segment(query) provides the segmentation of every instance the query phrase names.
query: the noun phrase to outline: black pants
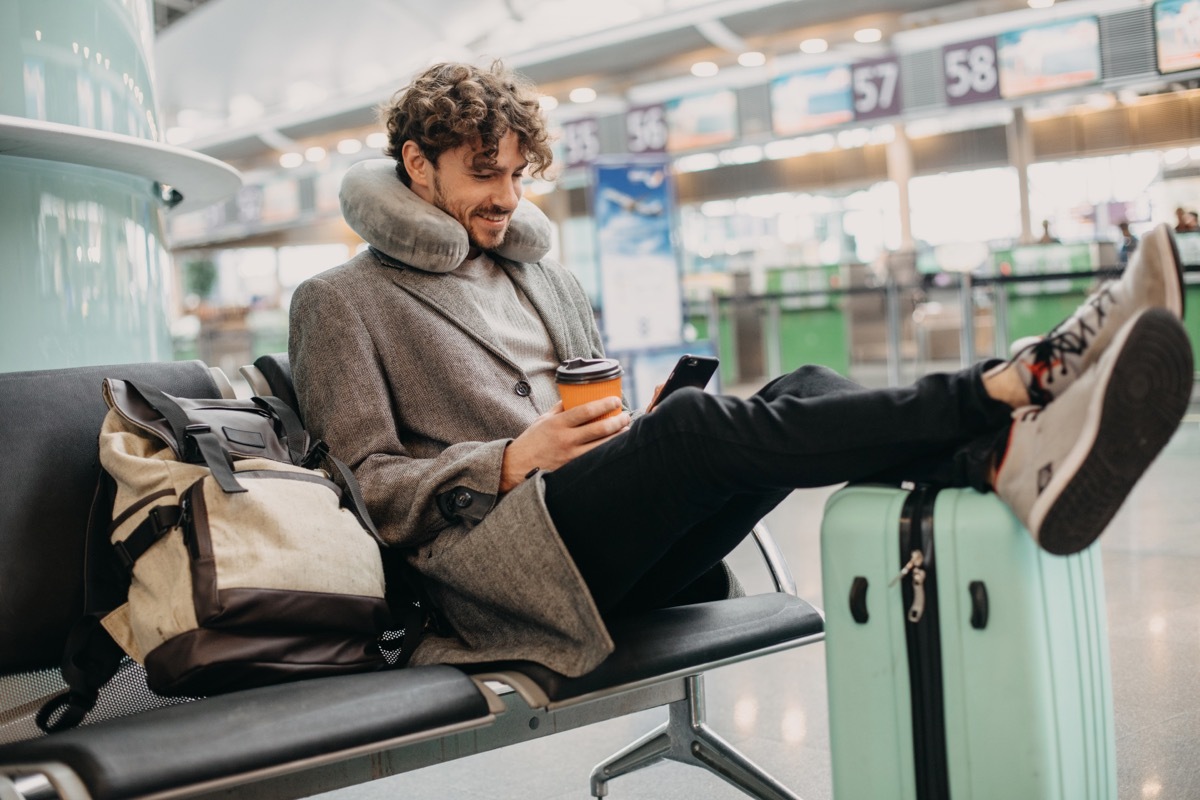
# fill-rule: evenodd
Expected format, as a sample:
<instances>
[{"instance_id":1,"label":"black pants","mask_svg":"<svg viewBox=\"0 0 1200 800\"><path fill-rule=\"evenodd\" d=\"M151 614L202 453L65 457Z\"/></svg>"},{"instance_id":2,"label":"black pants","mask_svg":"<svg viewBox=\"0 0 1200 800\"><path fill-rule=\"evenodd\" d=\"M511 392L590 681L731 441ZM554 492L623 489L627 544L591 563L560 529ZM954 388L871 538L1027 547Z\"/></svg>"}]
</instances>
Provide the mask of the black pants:
<instances>
[{"instance_id":1,"label":"black pants","mask_svg":"<svg viewBox=\"0 0 1200 800\"><path fill-rule=\"evenodd\" d=\"M905 388L868 390L823 367L804 367L774 380L749 399L710 395L695 389L678 391L651 413L635 419L628 431L545 475L547 507L560 534L604 615L661 606L721 560L793 489L831 485L847 481L925 481L946 486L971 486L985 491L992 454L1005 439L1012 408L987 396L980 377L989 364L980 364L958 373L930 375Z\"/></svg>"}]
</instances>

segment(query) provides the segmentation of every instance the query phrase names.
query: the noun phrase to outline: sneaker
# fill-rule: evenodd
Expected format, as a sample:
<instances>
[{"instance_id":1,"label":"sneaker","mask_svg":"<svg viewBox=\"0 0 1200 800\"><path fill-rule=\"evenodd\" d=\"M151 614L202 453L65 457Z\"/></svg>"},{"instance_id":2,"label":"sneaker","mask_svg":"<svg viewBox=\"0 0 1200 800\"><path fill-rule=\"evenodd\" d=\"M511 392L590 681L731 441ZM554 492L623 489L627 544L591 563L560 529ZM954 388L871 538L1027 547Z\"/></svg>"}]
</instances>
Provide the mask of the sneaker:
<instances>
[{"instance_id":1,"label":"sneaker","mask_svg":"<svg viewBox=\"0 0 1200 800\"><path fill-rule=\"evenodd\" d=\"M1167 225L1161 224L1143 238L1120 279L1105 283L1084 302L1074 313L1044 337L1023 345L1009 362L1019 371L1033 404L1046 405L1061 394L1101 356L1118 330L1140 310L1153 307L1165 308L1177 318L1183 318L1184 300L1181 263L1174 240Z\"/></svg>"},{"instance_id":2,"label":"sneaker","mask_svg":"<svg viewBox=\"0 0 1200 800\"><path fill-rule=\"evenodd\" d=\"M1007 449L997 471L995 491L1014 512L1044 549L1056 554L1070 554L1086 548L1100 535L1142 474L1174 434L1189 403L1193 381L1192 351L1185 328L1169 310L1155 308L1143 310L1116 333L1101 359L1053 403L1044 407L1030 406L1014 411Z\"/></svg>"}]
</instances>

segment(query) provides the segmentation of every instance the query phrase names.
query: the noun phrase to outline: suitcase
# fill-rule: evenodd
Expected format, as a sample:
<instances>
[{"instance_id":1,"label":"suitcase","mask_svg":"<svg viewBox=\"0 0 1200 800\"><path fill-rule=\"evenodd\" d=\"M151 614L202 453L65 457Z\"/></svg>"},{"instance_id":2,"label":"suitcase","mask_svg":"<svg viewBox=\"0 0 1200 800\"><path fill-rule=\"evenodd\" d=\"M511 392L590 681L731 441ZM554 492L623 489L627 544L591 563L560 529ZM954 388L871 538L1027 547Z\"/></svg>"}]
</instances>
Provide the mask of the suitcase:
<instances>
[{"instance_id":1,"label":"suitcase","mask_svg":"<svg viewBox=\"0 0 1200 800\"><path fill-rule=\"evenodd\" d=\"M964 800L1009 799L1116 800L1116 783L1111 683L1103 583L1099 545L1065 558L1044 553L999 498L967 489L899 488L865 485L840 489L827 501L821 535L834 800Z\"/></svg>"}]
</instances>

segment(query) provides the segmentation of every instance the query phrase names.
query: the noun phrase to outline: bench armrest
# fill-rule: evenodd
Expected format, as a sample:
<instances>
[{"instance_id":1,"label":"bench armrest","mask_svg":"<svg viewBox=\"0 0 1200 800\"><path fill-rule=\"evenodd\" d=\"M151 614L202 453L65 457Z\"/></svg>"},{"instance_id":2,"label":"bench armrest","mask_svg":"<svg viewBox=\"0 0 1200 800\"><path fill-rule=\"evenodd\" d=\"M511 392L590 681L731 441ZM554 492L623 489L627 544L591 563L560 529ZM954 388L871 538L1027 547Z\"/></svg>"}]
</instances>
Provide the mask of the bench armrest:
<instances>
[{"instance_id":1,"label":"bench armrest","mask_svg":"<svg viewBox=\"0 0 1200 800\"><path fill-rule=\"evenodd\" d=\"M773 537L764 522L760 521L753 527L752 534L770 573L775 586L775 590L792 596L798 596L797 586L784 557Z\"/></svg>"}]
</instances>

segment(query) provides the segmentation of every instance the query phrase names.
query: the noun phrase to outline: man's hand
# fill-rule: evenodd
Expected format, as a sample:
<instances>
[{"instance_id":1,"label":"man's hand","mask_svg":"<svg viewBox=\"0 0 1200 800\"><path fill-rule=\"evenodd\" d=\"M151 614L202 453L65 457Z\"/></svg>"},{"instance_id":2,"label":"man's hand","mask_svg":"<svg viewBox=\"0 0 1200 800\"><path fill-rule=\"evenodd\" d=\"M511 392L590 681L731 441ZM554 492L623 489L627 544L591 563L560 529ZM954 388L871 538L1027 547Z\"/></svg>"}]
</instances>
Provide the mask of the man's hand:
<instances>
[{"instance_id":1,"label":"man's hand","mask_svg":"<svg viewBox=\"0 0 1200 800\"><path fill-rule=\"evenodd\" d=\"M646 408L646 413L653 411L657 404L660 395L666 383L661 383L656 385L652 398Z\"/></svg>"},{"instance_id":2,"label":"man's hand","mask_svg":"<svg viewBox=\"0 0 1200 800\"><path fill-rule=\"evenodd\" d=\"M603 415L621 407L620 399L613 397L588 402L565 412L561 401L548 412L540 416L506 448L502 465L500 488L501 493L510 491L525 480L526 476L534 469L552 470L597 446L625 430L630 425L630 417L625 411L611 418L597 419Z\"/></svg>"}]
</instances>

